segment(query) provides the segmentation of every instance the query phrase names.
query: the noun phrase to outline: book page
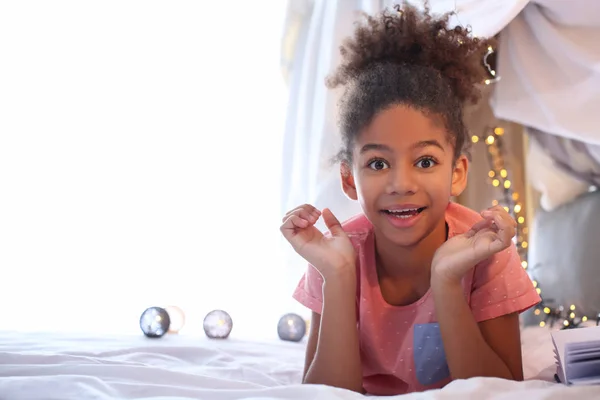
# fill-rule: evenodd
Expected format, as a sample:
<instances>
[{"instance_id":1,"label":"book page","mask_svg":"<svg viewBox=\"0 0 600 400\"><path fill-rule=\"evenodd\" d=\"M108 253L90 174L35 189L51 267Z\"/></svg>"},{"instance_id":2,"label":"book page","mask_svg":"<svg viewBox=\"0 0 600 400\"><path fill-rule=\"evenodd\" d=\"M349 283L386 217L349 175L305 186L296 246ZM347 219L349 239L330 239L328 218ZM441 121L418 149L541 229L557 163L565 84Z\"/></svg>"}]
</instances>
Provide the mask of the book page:
<instances>
[{"instance_id":1,"label":"book page","mask_svg":"<svg viewBox=\"0 0 600 400\"><path fill-rule=\"evenodd\" d=\"M574 347L586 349L586 344L589 344L590 351L592 351L600 338L600 326L590 327L555 331L551 333L552 338L558 360L558 370L559 377L563 383L568 384L570 383L569 376L569 369L567 365L565 365L566 347L574 343L585 343Z\"/></svg>"}]
</instances>

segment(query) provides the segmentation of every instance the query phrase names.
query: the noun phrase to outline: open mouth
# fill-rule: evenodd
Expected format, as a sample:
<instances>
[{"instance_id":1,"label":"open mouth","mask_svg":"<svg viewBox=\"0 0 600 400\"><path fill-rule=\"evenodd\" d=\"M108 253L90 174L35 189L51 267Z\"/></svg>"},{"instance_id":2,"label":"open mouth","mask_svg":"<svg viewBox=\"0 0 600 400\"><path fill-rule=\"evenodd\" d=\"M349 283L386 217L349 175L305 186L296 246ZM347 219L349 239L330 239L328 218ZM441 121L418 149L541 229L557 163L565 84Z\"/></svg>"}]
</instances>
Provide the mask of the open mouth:
<instances>
[{"instance_id":1,"label":"open mouth","mask_svg":"<svg viewBox=\"0 0 600 400\"><path fill-rule=\"evenodd\" d=\"M420 208L414 208L398 210L382 210L383 213L394 216L394 217L402 219L407 219L415 216L419 214L426 209L426 207L422 207Z\"/></svg>"}]
</instances>

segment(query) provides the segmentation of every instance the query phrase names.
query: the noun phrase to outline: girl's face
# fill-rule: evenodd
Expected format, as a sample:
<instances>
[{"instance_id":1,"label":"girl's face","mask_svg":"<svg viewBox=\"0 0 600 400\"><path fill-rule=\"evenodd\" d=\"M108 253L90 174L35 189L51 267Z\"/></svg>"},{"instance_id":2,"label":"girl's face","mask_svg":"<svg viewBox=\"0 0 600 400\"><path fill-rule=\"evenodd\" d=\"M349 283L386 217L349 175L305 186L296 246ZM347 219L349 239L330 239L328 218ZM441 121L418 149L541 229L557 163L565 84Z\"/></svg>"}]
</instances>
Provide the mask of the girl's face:
<instances>
[{"instance_id":1,"label":"girl's face","mask_svg":"<svg viewBox=\"0 0 600 400\"><path fill-rule=\"evenodd\" d=\"M445 224L445 212L451 196L458 196L466 187L468 161L463 155L454 163L454 150L442 121L411 108L398 105L389 108L377 114L369 125L363 130L354 143L352 166L341 165L343 189L351 199L358 200L366 216L374 226L377 232L396 245L405 246L415 245Z\"/></svg>"}]
</instances>

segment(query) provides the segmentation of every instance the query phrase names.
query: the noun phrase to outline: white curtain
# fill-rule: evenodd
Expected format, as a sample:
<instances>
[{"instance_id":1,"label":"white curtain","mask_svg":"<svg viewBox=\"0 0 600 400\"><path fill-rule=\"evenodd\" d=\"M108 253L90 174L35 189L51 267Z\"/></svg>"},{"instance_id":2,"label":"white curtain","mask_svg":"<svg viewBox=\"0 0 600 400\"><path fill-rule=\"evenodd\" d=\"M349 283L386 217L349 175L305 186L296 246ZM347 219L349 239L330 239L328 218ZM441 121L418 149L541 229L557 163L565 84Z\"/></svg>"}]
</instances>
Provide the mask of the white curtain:
<instances>
[{"instance_id":1,"label":"white curtain","mask_svg":"<svg viewBox=\"0 0 600 400\"><path fill-rule=\"evenodd\" d=\"M475 35L485 37L500 35L497 71L502 78L495 86L491 104L497 117L556 135L581 141L591 144L600 145L600 135L597 111L600 107L600 25L600 1L590 0L429 0L433 10L437 12L455 11L456 15L450 20L452 24L470 25ZM422 4L422 0L410 0L416 4Z\"/></svg>"},{"instance_id":2,"label":"white curtain","mask_svg":"<svg viewBox=\"0 0 600 400\"><path fill-rule=\"evenodd\" d=\"M564 1L538 0L529 4L501 33L498 66L502 80L497 86L491 103L495 113L500 118L510 120L526 126L532 137L527 158L527 171L531 184L541 193L541 207L549 211L569 202L581 195L587 193L592 185L597 186L597 176L600 166L600 71L600 2L589 0Z\"/></svg>"},{"instance_id":3,"label":"white curtain","mask_svg":"<svg viewBox=\"0 0 600 400\"><path fill-rule=\"evenodd\" d=\"M187 312L185 332L202 334L202 320L208 311L219 308L229 312L235 321L232 336L275 335L278 317L288 309L280 283L285 279L279 251L279 194L281 149L287 94L279 66L280 40L285 13L285 2L274 0L211 2L106 1L97 2L63 1L2 2L0 15L0 177L0 330L56 330L139 333L138 319L145 307L175 305Z\"/></svg>"},{"instance_id":4,"label":"white curtain","mask_svg":"<svg viewBox=\"0 0 600 400\"><path fill-rule=\"evenodd\" d=\"M431 10L436 13L456 12L450 19L450 25L470 26L474 35L482 37L493 37L508 25L512 19L516 17L531 0L429 0ZM414 4L418 6L423 4L423 0L409 0L411 4Z\"/></svg>"},{"instance_id":5,"label":"white curtain","mask_svg":"<svg viewBox=\"0 0 600 400\"><path fill-rule=\"evenodd\" d=\"M593 0L560 1L556 0L538 0L530 3L501 33L498 66L502 79L497 86L492 101L493 109L499 118L510 120L552 134L600 146L599 114L600 104L600 18L600 2Z\"/></svg>"},{"instance_id":6,"label":"white curtain","mask_svg":"<svg viewBox=\"0 0 600 400\"><path fill-rule=\"evenodd\" d=\"M293 11L303 13L303 22L298 34L298 40L294 49L293 59L290 67L289 96L286 131L284 141L284 160L282 194L282 213L304 203L310 203L320 207L329 207L341 218L349 217L359 210L358 206L344 197L339 182L339 170L329 162L339 149L340 142L337 133L336 107L340 92L331 91L325 87L325 79L333 70L339 61L339 47L345 37L351 34L360 11L371 13L380 11L383 6L383 1L339 0L290 0Z\"/></svg>"}]
</instances>

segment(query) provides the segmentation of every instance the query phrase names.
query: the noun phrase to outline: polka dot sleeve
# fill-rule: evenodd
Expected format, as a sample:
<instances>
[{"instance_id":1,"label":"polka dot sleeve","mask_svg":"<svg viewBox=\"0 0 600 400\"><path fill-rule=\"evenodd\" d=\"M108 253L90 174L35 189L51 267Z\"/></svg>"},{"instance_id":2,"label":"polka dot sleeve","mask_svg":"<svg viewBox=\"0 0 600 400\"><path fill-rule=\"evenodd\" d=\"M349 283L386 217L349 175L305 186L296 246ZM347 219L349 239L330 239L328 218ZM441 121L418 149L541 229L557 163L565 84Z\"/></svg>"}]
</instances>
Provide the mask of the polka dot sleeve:
<instances>
[{"instance_id":1,"label":"polka dot sleeve","mask_svg":"<svg viewBox=\"0 0 600 400\"><path fill-rule=\"evenodd\" d=\"M475 267L470 303L473 314L478 322L495 318L504 315L516 312L520 313L539 303L541 299L537 293L526 271L522 268L521 261L514 244L508 249L497 254L488 261Z\"/></svg>"},{"instance_id":2,"label":"polka dot sleeve","mask_svg":"<svg viewBox=\"0 0 600 400\"><path fill-rule=\"evenodd\" d=\"M302 277L294 292L293 297L295 299L308 308L317 313L321 314L323 303L323 279L321 274L311 265L309 265L306 272Z\"/></svg>"}]
</instances>

